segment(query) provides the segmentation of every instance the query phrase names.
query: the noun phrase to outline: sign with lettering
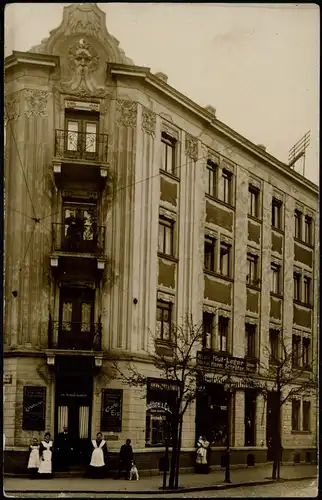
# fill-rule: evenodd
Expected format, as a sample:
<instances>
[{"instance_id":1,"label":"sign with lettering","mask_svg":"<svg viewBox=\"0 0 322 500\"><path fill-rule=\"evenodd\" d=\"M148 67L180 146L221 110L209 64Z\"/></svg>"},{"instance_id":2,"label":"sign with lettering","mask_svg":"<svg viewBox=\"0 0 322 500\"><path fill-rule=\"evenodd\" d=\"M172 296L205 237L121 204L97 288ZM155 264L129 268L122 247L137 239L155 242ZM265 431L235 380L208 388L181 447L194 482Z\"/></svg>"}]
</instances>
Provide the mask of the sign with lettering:
<instances>
[{"instance_id":1,"label":"sign with lettering","mask_svg":"<svg viewBox=\"0 0 322 500\"><path fill-rule=\"evenodd\" d=\"M25 386L23 393L23 419L22 428L25 430L45 430L45 423L46 401L46 387L36 386Z\"/></svg>"},{"instance_id":2,"label":"sign with lettering","mask_svg":"<svg viewBox=\"0 0 322 500\"><path fill-rule=\"evenodd\" d=\"M230 356L219 355L219 354L212 352L207 352L199 351L197 354L197 363L207 366L211 369L220 369L225 371L242 372L256 372L257 364L256 360L247 360L247 359Z\"/></svg>"},{"instance_id":3,"label":"sign with lettering","mask_svg":"<svg viewBox=\"0 0 322 500\"><path fill-rule=\"evenodd\" d=\"M167 402L159 401L150 401L147 405L147 410L167 412L172 413L171 409L168 403Z\"/></svg>"},{"instance_id":4,"label":"sign with lettering","mask_svg":"<svg viewBox=\"0 0 322 500\"><path fill-rule=\"evenodd\" d=\"M115 389L106 389L102 391L102 402L101 425L101 430L104 431L121 432L122 428L122 407L123 391Z\"/></svg>"}]
</instances>

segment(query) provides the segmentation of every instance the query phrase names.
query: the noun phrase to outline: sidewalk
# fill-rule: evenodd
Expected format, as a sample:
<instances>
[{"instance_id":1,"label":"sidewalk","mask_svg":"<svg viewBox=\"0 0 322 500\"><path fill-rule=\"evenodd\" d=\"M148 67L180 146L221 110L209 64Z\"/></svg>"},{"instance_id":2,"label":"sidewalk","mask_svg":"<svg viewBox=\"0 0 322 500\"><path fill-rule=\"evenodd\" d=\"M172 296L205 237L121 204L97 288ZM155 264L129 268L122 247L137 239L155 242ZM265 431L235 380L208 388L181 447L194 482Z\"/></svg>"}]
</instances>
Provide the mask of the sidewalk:
<instances>
[{"instance_id":1,"label":"sidewalk","mask_svg":"<svg viewBox=\"0 0 322 500\"><path fill-rule=\"evenodd\" d=\"M166 492L159 488L162 486L162 476L155 476L145 477L137 481L114 480L109 478L103 479L78 478L74 477L43 479L32 479L26 478L4 477L4 489L7 494L17 492L46 492L50 493L57 492L74 493L78 492L95 493L103 492L106 493L119 493L130 492L134 494L144 493L163 494ZM248 484L263 484L271 482L271 466L260 466L252 468L238 469L231 470L231 484L224 484L225 471L217 471L204 475L192 473L180 475L179 482L179 490L192 491L212 489L218 489L241 486ZM281 467L281 476L282 480L291 480L309 478L315 478L317 475L317 465L286 465Z\"/></svg>"}]
</instances>

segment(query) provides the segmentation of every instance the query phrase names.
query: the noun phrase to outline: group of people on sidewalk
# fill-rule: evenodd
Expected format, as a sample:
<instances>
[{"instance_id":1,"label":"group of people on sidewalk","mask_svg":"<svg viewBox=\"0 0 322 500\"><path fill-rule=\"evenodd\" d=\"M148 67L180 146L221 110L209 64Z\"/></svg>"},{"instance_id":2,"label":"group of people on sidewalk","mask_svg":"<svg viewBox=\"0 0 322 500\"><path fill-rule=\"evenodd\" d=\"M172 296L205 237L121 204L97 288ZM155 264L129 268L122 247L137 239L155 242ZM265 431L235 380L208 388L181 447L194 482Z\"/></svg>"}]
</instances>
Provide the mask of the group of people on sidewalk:
<instances>
[{"instance_id":1,"label":"group of people on sidewalk","mask_svg":"<svg viewBox=\"0 0 322 500\"><path fill-rule=\"evenodd\" d=\"M67 427L64 427L63 432L58 435L56 440L55 447L49 431L45 433L44 438L39 444L37 438L34 437L30 445L28 465L28 470L32 478L39 477L52 477L53 467L53 459L54 457L60 471L68 471L71 463L71 456L74 450L72 442L69 435ZM106 476L108 467L108 452L107 443L103 438L102 432L98 432L95 439L91 442L92 447L89 465L89 476L93 478L102 478ZM119 457L119 464L117 478L121 477L123 471L125 479L131 479L132 473L137 473L135 479L138 479L137 470L133 461L133 451L130 438L121 447Z\"/></svg>"}]
</instances>

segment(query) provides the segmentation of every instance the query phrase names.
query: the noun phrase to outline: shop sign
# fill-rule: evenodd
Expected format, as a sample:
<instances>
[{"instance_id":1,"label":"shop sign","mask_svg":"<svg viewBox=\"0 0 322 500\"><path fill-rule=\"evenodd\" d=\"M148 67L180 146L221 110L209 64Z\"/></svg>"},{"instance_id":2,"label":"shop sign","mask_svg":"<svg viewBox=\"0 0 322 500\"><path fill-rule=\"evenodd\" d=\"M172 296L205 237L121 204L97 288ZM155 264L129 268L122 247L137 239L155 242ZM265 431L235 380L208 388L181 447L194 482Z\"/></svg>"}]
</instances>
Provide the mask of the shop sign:
<instances>
[{"instance_id":1,"label":"shop sign","mask_svg":"<svg viewBox=\"0 0 322 500\"><path fill-rule=\"evenodd\" d=\"M121 432L122 428L122 407L123 391L114 389L107 389L102 391L102 402L101 425L101 431L117 432Z\"/></svg>"},{"instance_id":2,"label":"shop sign","mask_svg":"<svg viewBox=\"0 0 322 500\"><path fill-rule=\"evenodd\" d=\"M80 398L86 398L89 396L85 393L69 392L65 393L60 394L61 397L65 397Z\"/></svg>"},{"instance_id":3,"label":"shop sign","mask_svg":"<svg viewBox=\"0 0 322 500\"><path fill-rule=\"evenodd\" d=\"M256 371L257 365L257 361L248 360L241 358L229 356L222 356L217 354L213 352L209 353L206 353L200 350L197 354L197 363L207 366L213 369L218 369L237 372L252 372Z\"/></svg>"},{"instance_id":4,"label":"shop sign","mask_svg":"<svg viewBox=\"0 0 322 500\"><path fill-rule=\"evenodd\" d=\"M23 421L22 428L25 430L45 430L45 419L46 397L46 387L26 386L25 385L23 395Z\"/></svg>"},{"instance_id":5,"label":"shop sign","mask_svg":"<svg viewBox=\"0 0 322 500\"><path fill-rule=\"evenodd\" d=\"M170 408L167 402L157 401L152 401L147 404L147 410L162 411L166 411L170 413L172 413Z\"/></svg>"},{"instance_id":6,"label":"shop sign","mask_svg":"<svg viewBox=\"0 0 322 500\"><path fill-rule=\"evenodd\" d=\"M148 379L148 387L150 390L157 391L170 391L177 392L178 390L178 383L175 381L160 379L154 379L150 378L152 379Z\"/></svg>"}]
</instances>

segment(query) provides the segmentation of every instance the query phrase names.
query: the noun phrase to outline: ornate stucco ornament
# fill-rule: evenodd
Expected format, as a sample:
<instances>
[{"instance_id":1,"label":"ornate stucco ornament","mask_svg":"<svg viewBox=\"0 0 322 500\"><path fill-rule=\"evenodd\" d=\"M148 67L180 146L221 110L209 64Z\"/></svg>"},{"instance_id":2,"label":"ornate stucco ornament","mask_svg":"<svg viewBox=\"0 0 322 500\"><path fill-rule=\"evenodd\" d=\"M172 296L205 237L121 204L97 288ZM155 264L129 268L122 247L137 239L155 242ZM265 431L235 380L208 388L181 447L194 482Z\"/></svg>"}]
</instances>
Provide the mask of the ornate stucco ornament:
<instances>
[{"instance_id":1,"label":"ornate stucco ornament","mask_svg":"<svg viewBox=\"0 0 322 500\"><path fill-rule=\"evenodd\" d=\"M155 137L156 123L156 113L144 107L143 106L142 117L142 130L153 137Z\"/></svg>"},{"instance_id":2,"label":"ornate stucco ornament","mask_svg":"<svg viewBox=\"0 0 322 500\"><path fill-rule=\"evenodd\" d=\"M4 97L4 118L5 122L17 119L20 115L20 91L19 91L12 93Z\"/></svg>"},{"instance_id":3,"label":"ornate stucco ornament","mask_svg":"<svg viewBox=\"0 0 322 500\"><path fill-rule=\"evenodd\" d=\"M192 160L197 161L198 159L198 140L197 138L190 135L191 134L186 134L185 147L186 156L190 157Z\"/></svg>"},{"instance_id":4,"label":"ornate stucco ornament","mask_svg":"<svg viewBox=\"0 0 322 500\"><path fill-rule=\"evenodd\" d=\"M126 127L135 128L137 120L137 102L133 101L121 100L116 101L116 121L118 126L122 126Z\"/></svg>"},{"instance_id":5,"label":"ornate stucco ornament","mask_svg":"<svg viewBox=\"0 0 322 500\"><path fill-rule=\"evenodd\" d=\"M27 89L23 92L25 92L25 97L27 108L25 111L25 115L28 117L33 116L39 116L43 118L47 117L48 113L47 112L47 104L49 93L45 91L31 89Z\"/></svg>"}]
</instances>

